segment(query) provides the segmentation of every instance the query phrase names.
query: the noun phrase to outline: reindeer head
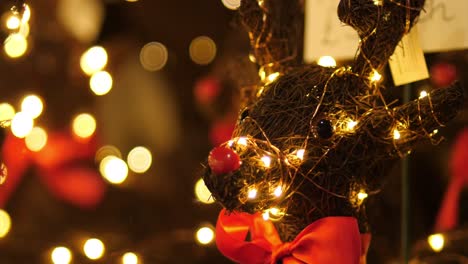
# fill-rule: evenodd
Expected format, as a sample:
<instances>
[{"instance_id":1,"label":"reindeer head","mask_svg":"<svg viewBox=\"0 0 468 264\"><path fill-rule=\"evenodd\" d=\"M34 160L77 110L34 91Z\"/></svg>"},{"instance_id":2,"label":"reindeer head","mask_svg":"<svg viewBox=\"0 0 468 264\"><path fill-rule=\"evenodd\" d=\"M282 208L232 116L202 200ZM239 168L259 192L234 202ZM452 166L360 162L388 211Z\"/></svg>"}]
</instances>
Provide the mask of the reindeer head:
<instances>
[{"instance_id":1,"label":"reindeer head","mask_svg":"<svg viewBox=\"0 0 468 264\"><path fill-rule=\"evenodd\" d=\"M358 218L362 232L367 230L363 201L368 195L378 192L383 174L390 162L408 153L417 142L426 139L432 139L433 131L452 119L463 104L461 87L457 84L445 89L436 91L423 98L398 106L386 102L380 90L379 73L384 67L404 34L410 30L424 5L424 0L342 0L338 9L340 19L355 29L361 38L358 55L352 65L339 68L327 68L316 65L297 65L295 59L298 30L297 21L301 10L300 1L266 0L243 0L240 9L241 16L249 31L254 54L259 64L262 80L241 113L232 139L213 151L210 156L204 179L214 198L230 211L259 212L278 221L277 227L281 236L289 242L300 230L315 220L327 216L354 216ZM218 168L230 163L227 170Z\"/></svg>"}]
</instances>

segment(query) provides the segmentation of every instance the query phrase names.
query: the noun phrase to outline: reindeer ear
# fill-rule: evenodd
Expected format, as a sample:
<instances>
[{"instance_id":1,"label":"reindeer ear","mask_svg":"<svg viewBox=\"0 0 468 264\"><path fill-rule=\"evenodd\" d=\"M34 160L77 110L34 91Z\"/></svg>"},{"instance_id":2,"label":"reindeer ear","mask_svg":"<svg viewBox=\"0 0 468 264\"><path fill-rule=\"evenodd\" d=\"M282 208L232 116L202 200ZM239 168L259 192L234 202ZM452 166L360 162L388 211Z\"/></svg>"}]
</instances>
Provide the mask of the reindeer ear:
<instances>
[{"instance_id":1,"label":"reindeer ear","mask_svg":"<svg viewBox=\"0 0 468 264\"><path fill-rule=\"evenodd\" d=\"M363 74L369 74L374 70L379 71L384 67L400 41L404 35L410 31L421 11L426 0L341 0L338 9L338 13L340 20L354 28L357 32L360 38L359 52L355 62L354 71Z\"/></svg>"}]
</instances>

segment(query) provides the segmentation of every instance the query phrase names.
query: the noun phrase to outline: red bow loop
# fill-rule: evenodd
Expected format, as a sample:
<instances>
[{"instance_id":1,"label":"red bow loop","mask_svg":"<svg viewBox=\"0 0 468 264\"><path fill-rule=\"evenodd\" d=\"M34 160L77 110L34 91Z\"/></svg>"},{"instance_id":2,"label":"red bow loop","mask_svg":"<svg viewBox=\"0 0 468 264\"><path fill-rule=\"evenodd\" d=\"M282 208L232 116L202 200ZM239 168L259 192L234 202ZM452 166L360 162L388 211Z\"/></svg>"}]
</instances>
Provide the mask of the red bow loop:
<instances>
[{"instance_id":1,"label":"red bow loop","mask_svg":"<svg viewBox=\"0 0 468 264\"><path fill-rule=\"evenodd\" d=\"M260 214L232 213L228 215L226 210L222 210L219 216L216 229L216 241L218 248L225 256L238 263L247 264L275 263L280 260L285 264L298 264L302 263L329 264L339 263L346 264L360 264L361 254L368 246L361 246L361 240L356 219L351 217L327 217L316 221L308 226L290 243L282 243L272 222L263 220ZM251 241L245 241L248 233L250 233Z\"/></svg>"},{"instance_id":2,"label":"red bow loop","mask_svg":"<svg viewBox=\"0 0 468 264\"><path fill-rule=\"evenodd\" d=\"M8 176L5 184L0 187L0 208L5 206L13 192L15 191L27 169L34 166L37 170L41 180L54 196L81 208L86 209L93 208L98 205L103 198L105 193L106 185L96 170L88 166L87 162L93 159L97 143L94 139L84 142L78 141L67 133L59 132L54 132L49 135L47 144L43 149L38 152L33 152L27 149L24 139L18 138L9 133L6 138L3 146L0 150L5 163L8 169Z\"/></svg>"}]
</instances>

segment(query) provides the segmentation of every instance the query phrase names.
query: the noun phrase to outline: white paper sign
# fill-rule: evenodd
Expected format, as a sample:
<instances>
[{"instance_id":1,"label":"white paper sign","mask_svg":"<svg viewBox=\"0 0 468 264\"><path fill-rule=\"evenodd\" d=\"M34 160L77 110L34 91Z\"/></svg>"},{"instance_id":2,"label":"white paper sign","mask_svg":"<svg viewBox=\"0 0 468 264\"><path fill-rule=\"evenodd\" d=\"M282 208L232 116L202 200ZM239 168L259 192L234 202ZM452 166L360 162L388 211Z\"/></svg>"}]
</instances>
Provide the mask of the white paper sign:
<instances>
[{"instance_id":1,"label":"white paper sign","mask_svg":"<svg viewBox=\"0 0 468 264\"><path fill-rule=\"evenodd\" d=\"M306 0L305 37L304 57L306 62L311 62L316 60L319 56L329 55L339 59L346 59L353 58L357 52L358 44L358 40L357 33L349 26L342 24L339 20L337 14L337 9L339 0ZM422 12L418 23L422 48L426 52L433 52L464 49L468 47L468 0L426 0L425 8L426 12Z\"/></svg>"},{"instance_id":2,"label":"white paper sign","mask_svg":"<svg viewBox=\"0 0 468 264\"><path fill-rule=\"evenodd\" d=\"M390 57L389 63L394 82L396 86L402 85L429 78L429 74L423 51L421 47L420 42L418 27L414 26L410 33L405 35L400 42L391 58Z\"/></svg>"}]
</instances>

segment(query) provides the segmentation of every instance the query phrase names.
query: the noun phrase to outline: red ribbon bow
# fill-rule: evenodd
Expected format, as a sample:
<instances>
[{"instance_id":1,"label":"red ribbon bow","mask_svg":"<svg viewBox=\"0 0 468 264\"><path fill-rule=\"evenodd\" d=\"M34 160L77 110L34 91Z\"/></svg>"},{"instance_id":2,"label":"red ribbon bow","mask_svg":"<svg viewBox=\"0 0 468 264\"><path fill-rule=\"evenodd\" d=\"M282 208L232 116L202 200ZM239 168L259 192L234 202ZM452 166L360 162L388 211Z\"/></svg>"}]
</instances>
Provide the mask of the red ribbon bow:
<instances>
[{"instance_id":1,"label":"red ribbon bow","mask_svg":"<svg viewBox=\"0 0 468 264\"><path fill-rule=\"evenodd\" d=\"M96 142L90 141L77 141L72 136L67 133L50 133L46 146L40 152L33 152L27 149L24 140L17 138L8 133L3 146L2 153L3 158L8 170L8 174L4 185L0 186L0 208L4 207L10 197L20 182L27 169L34 165L40 178L55 197L59 198L81 208L94 208L102 199L105 192L106 186L97 171L91 167L85 166L86 160L92 160L94 156L96 146Z\"/></svg>"},{"instance_id":2,"label":"red ribbon bow","mask_svg":"<svg viewBox=\"0 0 468 264\"><path fill-rule=\"evenodd\" d=\"M247 264L281 263L286 264L301 264L305 263L322 264L354 264L365 263L365 258L370 240L370 235L366 234L361 237L356 219L352 217L328 217L315 221L304 229L292 242L282 243L272 222L264 220L260 214L232 213L229 216L224 208L219 216L216 228L216 241L218 248L225 256L238 263ZM250 232L251 241L245 241L248 232Z\"/></svg>"}]
</instances>

